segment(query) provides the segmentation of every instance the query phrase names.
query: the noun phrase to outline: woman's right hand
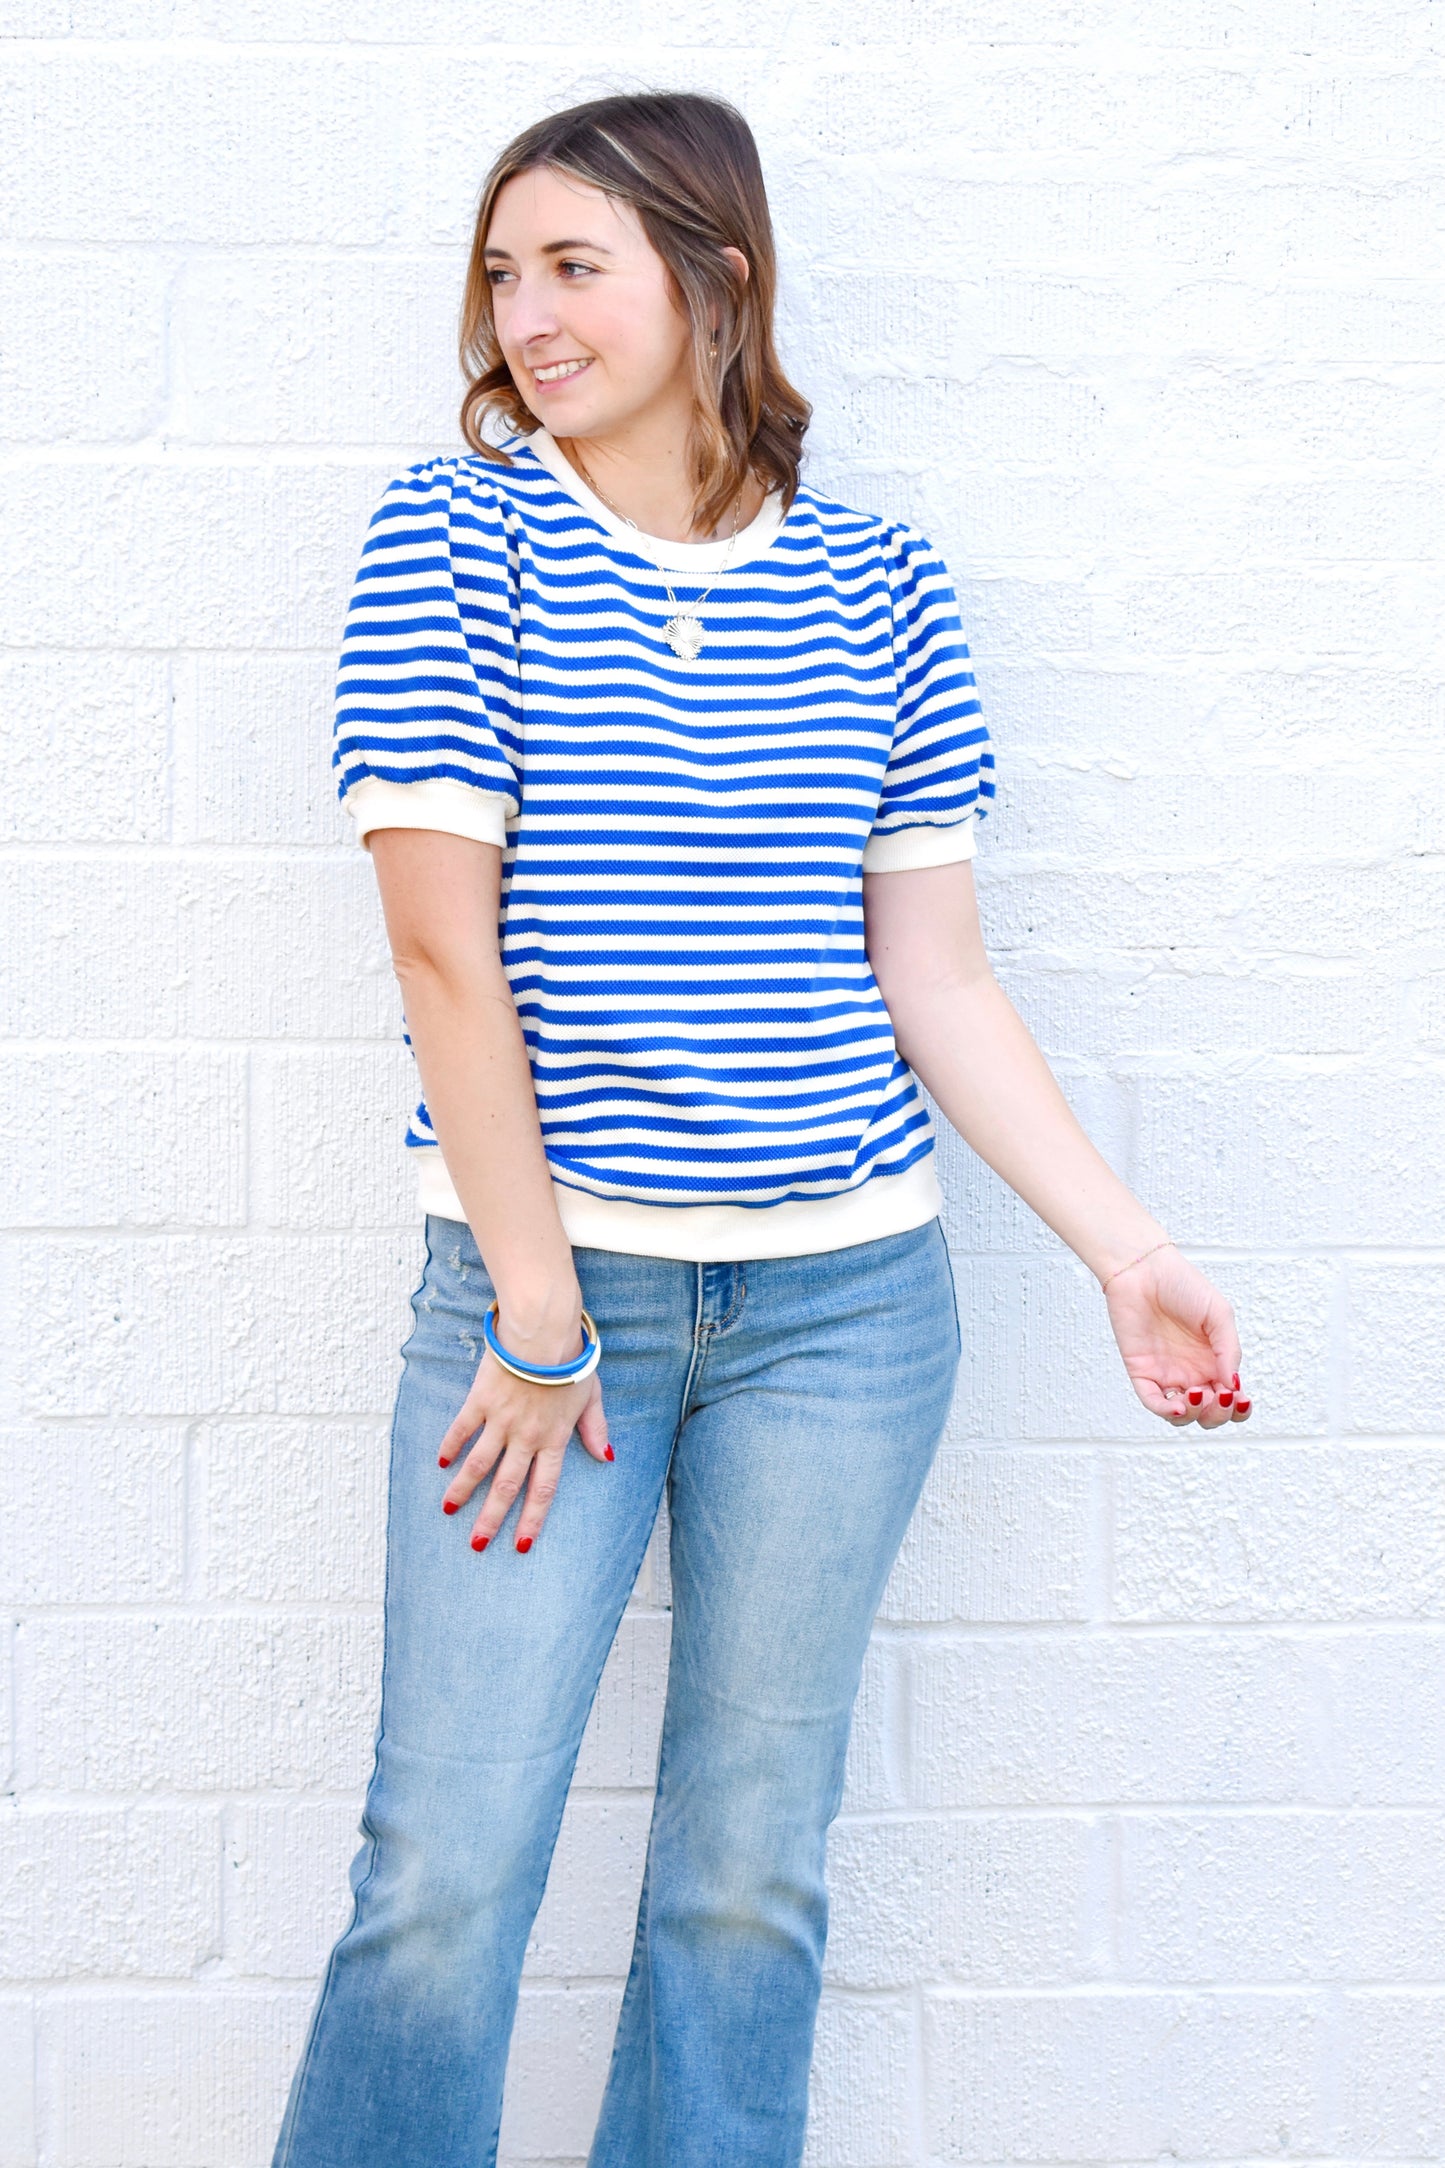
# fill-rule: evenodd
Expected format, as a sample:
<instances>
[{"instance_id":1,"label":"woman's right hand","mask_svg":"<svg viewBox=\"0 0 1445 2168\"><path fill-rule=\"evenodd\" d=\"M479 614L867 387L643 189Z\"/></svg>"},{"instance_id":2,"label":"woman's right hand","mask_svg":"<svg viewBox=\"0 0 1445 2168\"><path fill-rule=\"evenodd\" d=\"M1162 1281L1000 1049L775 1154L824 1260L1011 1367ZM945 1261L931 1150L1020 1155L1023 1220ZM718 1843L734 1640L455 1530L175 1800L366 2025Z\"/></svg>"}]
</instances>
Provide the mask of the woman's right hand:
<instances>
[{"instance_id":1,"label":"woman's right hand","mask_svg":"<svg viewBox=\"0 0 1445 2168\"><path fill-rule=\"evenodd\" d=\"M495 1536L524 1483L527 1491L514 1538L517 1551L528 1552L543 1524L557 1488L566 1449L575 1428L584 1449L597 1461L613 1461L598 1372L579 1382L560 1386L532 1384L509 1371L487 1348L466 1399L440 1445L439 1465L449 1467L473 1436L477 1438L448 1484L442 1502L443 1512L456 1513L491 1472L492 1479L471 1534L472 1547L480 1553Z\"/></svg>"}]
</instances>

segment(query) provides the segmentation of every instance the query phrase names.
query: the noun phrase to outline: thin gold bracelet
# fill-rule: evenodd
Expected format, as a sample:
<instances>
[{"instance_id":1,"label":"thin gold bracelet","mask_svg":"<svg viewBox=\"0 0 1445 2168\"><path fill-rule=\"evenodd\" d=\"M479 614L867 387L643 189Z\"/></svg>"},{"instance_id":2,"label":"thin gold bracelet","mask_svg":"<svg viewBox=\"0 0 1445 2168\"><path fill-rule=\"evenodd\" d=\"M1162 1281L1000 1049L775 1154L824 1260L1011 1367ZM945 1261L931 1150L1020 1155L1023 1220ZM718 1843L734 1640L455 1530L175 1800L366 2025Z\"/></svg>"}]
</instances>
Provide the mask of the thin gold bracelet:
<instances>
[{"instance_id":1,"label":"thin gold bracelet","mask_svg":"<svg viewBox=\"0 0 1445 2168\"><path fill-rule=\"evenodd\" d=\"M1176 1246L1171 1238L1165 1238L1123 1266L1117 1268L1101 1283L1100 1292L1105 1293L1114 1279L1166 1246Z\"/></svg>"}]
</instances>

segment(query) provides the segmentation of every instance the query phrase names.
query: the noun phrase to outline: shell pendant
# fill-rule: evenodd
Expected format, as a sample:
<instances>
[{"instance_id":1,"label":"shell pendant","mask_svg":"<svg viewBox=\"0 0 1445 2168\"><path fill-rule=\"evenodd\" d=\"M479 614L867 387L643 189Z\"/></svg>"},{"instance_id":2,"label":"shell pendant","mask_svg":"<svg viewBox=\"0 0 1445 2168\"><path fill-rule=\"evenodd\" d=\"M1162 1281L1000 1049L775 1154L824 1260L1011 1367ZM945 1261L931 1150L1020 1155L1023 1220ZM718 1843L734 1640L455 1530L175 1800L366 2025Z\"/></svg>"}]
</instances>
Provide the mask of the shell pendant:
<instances>
[{"instance_id":1,"label":"shell pendant","mask_svg":"<svg viewBox=\"0 0 1445 2168\"><path fill-rule=\"evenodd\" d=\"M664 636L674 653L681 659L692 663L698 659L703 645L703 628L699 619L688 611L682 611L669 618L663 628Z\"/></svg>"}]
</instances>

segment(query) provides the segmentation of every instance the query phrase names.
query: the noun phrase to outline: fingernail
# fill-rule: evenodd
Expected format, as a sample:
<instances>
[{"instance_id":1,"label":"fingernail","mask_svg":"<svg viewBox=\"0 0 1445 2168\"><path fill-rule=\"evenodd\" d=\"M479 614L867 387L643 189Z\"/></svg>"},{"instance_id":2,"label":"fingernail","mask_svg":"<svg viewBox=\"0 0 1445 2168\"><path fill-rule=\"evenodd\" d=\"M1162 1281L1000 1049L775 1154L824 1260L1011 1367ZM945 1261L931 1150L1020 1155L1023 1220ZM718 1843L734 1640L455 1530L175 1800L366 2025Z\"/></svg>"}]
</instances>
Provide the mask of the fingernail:
<instances>
[{"instance_id":1,"label":"fingernail","mask_svg":"<svg viewBox=\"0 0 1445 2168\"><path fill-rule=\"evenodd\" d=\"M1233 1393L1226 1391L1219 1394L1219 1406L1226 1408L1231 1407L1233 1400Z\"/></svg>"},{"instance_id":2,"label":"fingernail","mask_svg":"<svg viewBox=\"0 0 1445 2168\"><path fill-rule=\"evenodd\" d=\"M1240 1385L1240 1378L1238 1373L1232 1374L1232 1384L1235 1391L1238 1392Z\"/></svg>"},{"instance_id":3,"label":"fingernail","mask_svg":"<svg viewBox=\"0 0 1445 2168\"><path fill-rule=\"evenodd\" d=\"M1242 1415L1247 1414L1252 1404L1251 1400L1247 1398L1240 1398L1236 1403L1236 1412Z\"/></svg>"},{"instance_id":4,"label":"fingernail","mask_svg":"<svg viewBox=\"0 0 1445 2168\"><path fill-rule=\"evenodd\" d=\"M485 1535L475 1536L471 1539L471 1547L479 1552L485 1549L491 1539Z\"/></svg>"},{"instance_id":5,"label":"fingernail","mask_svg":"<svg viewBox=\"0 0 1445 2168\"><path fill-rule=\"evenodd\" d=\"M529 1537L517 1539L515 1547L518 1552L524 1553L530 1550L533 1539Z\"/></svg>"},{"instance_id":6,"label":"fingernail","mask_svg":"<svg viewBox=\"0 0 1445 2168\"><path fill-rule=\"evenodd\" d=\"M1203 1395L1202 1390L1193 1390L1189 1392L1188 1397L1190 1404L1196 1407L1202 1405Z\"/></svg>"},{"instance_id":7,"label":"fingernail","mask_svg":"<svg viewBox=\"0 0 1445 2168\"><path fill-rule=\"evenodd\" d=\"M613 1461L615 1457L613 1449L609 1442L605 1447L604 1457L609 1461Z\"/></svg>"},{"instance_id":8,"label":"fingernail","mask_svg":"<svg viewBox=\"0 0 1445 2168\"><path fill-rule=\"evenodd\" d=\"M438 1461L438 1465L443 1468L449 1467L451 1464L450 1458L444 1455L440 1455Z\"/></svg>"},{"instance_id":9,"label":"fingernail","mask_svg":"<svg viewBox=\"0 0 1445 2168\"><path fill-rule=\"evenodd\" d=\"M459 1501L455 1502L447 1500L443 1500L443 1510L447 1515L455 1514L459 1509Z\"/></svg>"}]
</instances>

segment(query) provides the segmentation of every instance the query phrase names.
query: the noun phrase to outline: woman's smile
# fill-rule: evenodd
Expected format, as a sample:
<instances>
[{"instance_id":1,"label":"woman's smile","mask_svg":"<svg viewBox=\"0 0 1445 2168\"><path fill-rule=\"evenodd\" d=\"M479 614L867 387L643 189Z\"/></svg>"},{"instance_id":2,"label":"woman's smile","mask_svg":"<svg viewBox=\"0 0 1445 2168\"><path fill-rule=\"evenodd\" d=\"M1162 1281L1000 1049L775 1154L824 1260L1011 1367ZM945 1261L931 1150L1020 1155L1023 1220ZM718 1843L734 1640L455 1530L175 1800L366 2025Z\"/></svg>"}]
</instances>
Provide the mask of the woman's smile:
<instances>
[{"instance_id":1,"label":"woman's smile","mask_svg":"<svg viewBox=\"0 0 1445 2168\"><path fill-rule=\"evenodd\" d=\"M535 384L542 389L548 389L557 384L571 380L591 366L591 357L575 358L543 364L531 365L531 372Z\"/></svg>"}]
</instances>

